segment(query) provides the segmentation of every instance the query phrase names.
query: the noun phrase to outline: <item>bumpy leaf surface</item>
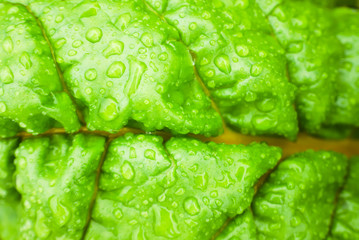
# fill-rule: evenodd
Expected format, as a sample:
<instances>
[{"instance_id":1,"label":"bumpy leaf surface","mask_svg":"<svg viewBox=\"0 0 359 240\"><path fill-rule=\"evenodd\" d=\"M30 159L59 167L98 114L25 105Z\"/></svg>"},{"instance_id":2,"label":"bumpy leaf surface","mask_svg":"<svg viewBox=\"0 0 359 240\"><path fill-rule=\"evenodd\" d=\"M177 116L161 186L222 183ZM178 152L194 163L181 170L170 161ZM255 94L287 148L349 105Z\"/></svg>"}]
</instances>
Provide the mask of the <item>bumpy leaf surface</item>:
<instances>
[{"instance_id":1,"label":"bumpy leaf surface","mask_svg":"<svg viewBox=\"0 0 359 240\"><path fill-rule=\"evenodd\" d=\"M344 188L339 197L336 212L334 216L331 233L332 239L340 239L344 240L355 239L359 239L359 189L358 185L359 181L359 157L350 159L350 163L349 174Z\"/></svg>"},{"instance_id":2,"label":"bumpy leaf surface","mask_svg":"<svg viewBox=\"0 0 359 240\"><path fill-rule=\"evenodd\" d=\"M139 127L148 131L164 129L168 129L175 133L185 134L190 132L195 134L216 135L222 131L222 123L219 115L212 107L208 98L195 78L191 56L184 45L178 41L178 32L145 7L143 2L139 0L131 1L102 0L96 1L85 0L81 1L32 1L29 7L41 21L57 56L56 60L64 73L66 83L84 114L88 128L92 130L102 130L110 132L116 132L126 125Z\"/></svg>"},{"instance_id":3,"label":"bumpy leaf surface","mask_svg":"<svg viewBox=\"0 0 359 240\"><path fill-rule=\"evenodd\" d=\"M284 51L270 34L270 27L260 9L254 1L213 1L191 0L182 1L170 0L163 14L166 21L178 30L183 41L189 48L194 56L197 70L200 77L209 90L225 121L230 125L243 133L255 135L279 135L294 139L298 131L296 113L293 107L294 97L294 86L289 83L286 74Z\"/></svg>"},{"instance_id":4,"label":"bumpy leaf surface","mask_svg":"<svg viewBox=\"0 0 359 240\"><path fill-rule=\"evenodd\" d=\"M288 62L288 69L291 81L298 87L296 102L299 120L301 127L310 133L324 135L333 135L333 132L326 133L325 124L328 119L328 115L334 103L336 94L336 82L338 75L338 68L340 60L343 55L343 49L333 30L333 20L328 9L321 8L311 2L291 0L279 1L273 1L257 0L259 4L268 14L269 21L277 38L286 51L286 55Z\"/></svg>"},{"instance_id":5,"label":"bumpy leaf surface","mask_svg":"<svg viewBox=\"0 0 359 240\"><path fill-rule=\"evenodd\" d=\"M250 205L254 192L253 186L259 178L279 160L281 154L279 148L269 147L265 144L252 144L248 146L238 145L227 145L211 143L206 144L194 139L180 138L173 138L163 145L161 137L146 135L139 135L135 136L130 134L117 139L112 142L102 169L99 191L86 239L154 239L210 239L223 224L227 218L240 214Z\"/></svg>"},{"instance_id":6,"label":"bumpy leaf surface","mask_svg":"<svg viewBox=\"0 0 359 240\"><path fill-rule=\"evenodd\" d=\"M337 36L343 45L345 50L344 58L341 59L336 89L337 95L334 105L328 118L328 122L333 125L348 125L359 126L358 115L359 117L359 12L355 10L351 10L346 8L335 9L334 13L336 24L336 30Z\"/></svg>"},{"instance_id":7,"label":"bumpy leaf surface","mask_svg":"<svg viewBox=\"0 0 359 240\"><path fill-rule=\"evenodd\" d=\"M20 238L26 240L44 239L48 240L53 239L80 239L83 233L84 228L88 215L90 204L95 187L96 169L98 168L100 158L104 149L104 138L96 136L78 134L74 136L56 135L49 137L45 137L29 139L24 140L16 151L16 157L15 161L16 167L16 187L22 196L21 200L24 209L24 213L21 217L21 226L19 230Z\"/></svg>"},{"instance_id":8,"label":"bumpy leaf surface","mask_svg":"<svg viewBox=\"0 0 359 240\"><path fill-rule=\"evenodd\" d=\"M256 240L256 227L253 216L252 212L250 210L246 210L243 214L240 215L230 222L228 226L224 229L216 239L217 240Z\"/></svg>"},{"instance_id":9,"label":"bumpy leaf surface","mask_svg":"<svg viewBox=\"0 0 359 240\"><path fill-rule=\"evenodd\" d=\"M347 160L343 155L332 152L318 151L320 152L307 151L292 156L280 164L265 183L259 190L253 202L253 211L259 239L324 239L328 233L330 221L334 208L334 202L337 191L343 183L347 165Z\"/></svg>"},{"instance_id":10,"label":"bumpy leaf surface","mask_svg":"<svg viewBox=\"0 0 359 240\"><path fill-rule=\"evenodd\" d=\"M13 176L15 169L14 162L14 153L16 148L18 144L18 139L10 139L6 140L2 139L4 140L0 140L0 239L13 240L17 240L18 218L18 211L20 195L16 191Z\"/></svg>"},{"instance_id":11,"label":"bumpy leaf surface","mask_svg":"<svg viewBox=\"0 0 359 240\"><path fill-rule=\"evenodd\" d=\"M22 129L32 133L38 133L43 132L56 125L62 125L67 131L72 132L78 130L80 125L73 105L70 98L63 90L49 47L35 18L28 12L24 6L16 5L9 3L0 3L0 95L0 136L12 136Z\"/></svg>"}]
</instances>

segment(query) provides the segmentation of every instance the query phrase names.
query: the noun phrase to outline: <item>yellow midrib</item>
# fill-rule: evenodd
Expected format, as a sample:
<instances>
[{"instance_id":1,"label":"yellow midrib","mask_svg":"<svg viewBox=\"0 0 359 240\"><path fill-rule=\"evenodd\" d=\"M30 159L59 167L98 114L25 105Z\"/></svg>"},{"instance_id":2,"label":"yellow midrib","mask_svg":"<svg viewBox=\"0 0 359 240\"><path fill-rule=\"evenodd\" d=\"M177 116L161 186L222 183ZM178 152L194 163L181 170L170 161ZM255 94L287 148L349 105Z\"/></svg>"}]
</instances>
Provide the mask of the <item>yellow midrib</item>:
<instances>
[{"instance_id":1,"label":"yellow midrib","mask_svg":"<svg viewBox=\"0 0 359 240\"><path fill-rule=\"evenodd\" d=\"M191 136L205 142L212 141L216 143L237 144L248 144L252 142L267 142L269 145L281 147L283 151L283 157L287 157L295 153L302 152L309 149L318 150L336 151L344 154L349 157L356 155L359 155L359 139L351 139L351 138L339 140L330 140L317 138L304 133L300 133L297 140L293 142L283 138L276 137L250 136L238 133L225 126L223 135L215 137L206 137L198 135L189 135ZM103 131L93 131L89 130L85 127L82 127L77 133L95 134L107 137L113 139L122 136L127 133L143 134L147 133L142 130L131 128L124 128L116 133L110 133ZM64 128L53 128L42 134L36 136L45 136L53 134L63 134L67 133ZM166 140L174 136L171 133L162 131L157 131L155 132L150 132L147 134L154 134L162 137ZM21 132L16 136L24 138L37 137L26 132Z\"/></svg>"}]
</instances>

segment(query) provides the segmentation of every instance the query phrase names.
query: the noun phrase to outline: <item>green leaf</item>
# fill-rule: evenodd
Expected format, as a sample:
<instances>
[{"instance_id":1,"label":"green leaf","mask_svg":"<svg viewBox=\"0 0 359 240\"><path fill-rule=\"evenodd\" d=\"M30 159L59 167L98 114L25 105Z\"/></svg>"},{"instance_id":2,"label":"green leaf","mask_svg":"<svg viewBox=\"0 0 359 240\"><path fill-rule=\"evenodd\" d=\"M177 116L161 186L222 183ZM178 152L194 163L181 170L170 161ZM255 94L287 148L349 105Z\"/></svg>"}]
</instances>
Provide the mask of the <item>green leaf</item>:
<instances>
[{"instance_id":1,"label":"green leaf","mask_svg":"<svg viewBox=\"0 0 359 240\"><path fill-rule=\"evenodd\" d=\"M331 216L334 210L336 193L343 184L347 165L347 159L342 155L337 153L321 151L317 152L310 150L305 152L293 155L279 165L278 167L259 190L254 199L252 206L259 239L324 239L329 232L329 228Z\"/></svg>"},{"instance_id":2,"label":"green leaf","mask_svg":"<svg viewBox=\"0 0 359 240\"><path fill-rule=\"evenodd\" d=\"M75 109L70 98L63 90L48 44L43 36L42 32L35 19L27 10L24 6L16 5L9 3L0 3L0 29L3 29L0 34L0 47L1 51L0 60L0 125L9 127L2 127L0 131L0 136L14 136L21 128L29 132L34 134L43 132L54 126L58 122L69 132L73 132L78 130L80 126Z\"/></svg>"},{"instance_id":3,"label":"green leaf","mask_svg":"<svg viewBox=\"0 0 359 240\"><path fill-rule=\"evenodd\" d=\"M218 0L212 1L188 0L186 1L169 1L164 17L173 26L177 28L184 43L188 46L195 58L196 67L199 75L208 89L228 125L245 134L258 135L277 135L295 139L298 131L296 113L293 107L295 95L295 87L289 83L286 74L286 61L283 50L270 33L270 26L255 1L230 1Z\"/></svg>"},{"instance_id":4,"label":"green leaf","mask_svg":"<svg viewBox=\"0 0 359 240\"><path fill-rule=\"evenodd\" d=\"M250 210L246 210L244 213L238 216L232 220L220 234L216 239L217 240L256 240L256 228L252 212Z\"/></svg>"},{"instance_id":5,"label":"green leaf","mask_svg":"<svg viewBox=\"0 0 359 240\"><path fill-rule=\"evenodd\" d=\"M21 199L24 213L21 217L21 227L19 230L20 238L29 240L38 239L79 239L81 238L88 215L90 204L95 187L96 169L98 168L100 159L104 148L104 138L102 137L78 134L74 136L54 135L50 137L46 137L27 139L22 142L16 152L16 158L15 162L16 166L16 186L22 197Z\"/></svg>"},{"instance_id":6,"label":"green leaf","mask_svg":"<svg viewBox=\"0 0 359 240\"><path fill-rule=\"evenodd\" d=\"M280 149L273 147L269 147L265 144L237 145L229 145L210 143L203 143L197 140L188 138L173 138L164 144L159 136L129 134L114 140L111 144L105 161L102 170L99 189L89 229L86 235L86 239L98 239L102 237L108 239L210 239L228 218L242 213L251 203L254 192L254 185L261 176L276 164L280 157Z\"/></svg>"},{"instance_id":7,"label":"green leaf","mask_svg":"<svg viewBox=\"0 0 359 240\"><path fill-rule=\"evenodd\" d=\"M331 235L333 239L341 239L346 240L359 238L359 218L358 214L359 210L359 191L358 187L359 177L359 157L354 157L348 162L350 163L349 174L343 190L340 194L335 213L331 231Z\"/></svg>"},{"instance_id":8,"label":"green leaf","mask_svg":"<svg viewBox=\"0 0 359 240\"><path fill-rule=\"evenodd\" d=\"M336 38L334 28L334 22L331 14L328 9L322 8L308 1L302 1L288 0L280 3L266 5L263 1L259 1L262 8L271 8L268 18L273 28L274 33L281 44L286 50L286 55L288 62L288 69L291 82L297 86L296 107L298 114L300 126L306 131L312 134L321 135L321 130L327 123L330 118L329 114L336 98L337 90L336 82L338 77L338 68L340 60L343 56L343 49L340 41Z\"/></svg>"},{"instance_id":9,"label":"green leaf","mask_svg":"<svg viewBox=\"0 0 359 240\"><path fill-rule=\"evenodd\" d=\"M126 126L134 126L149 131L167 129L176 134L194 133L209 136L221 134L222 128L222 122L219 114L215 111L200 85L196 80L191 56L187 49L180 41L176 30L164 22L144 5L143 1L112 1L45 1L34 1L29 7L41 21L57 56L57 60L64 74L65 81L75 99L84 114L87 127L91 130L100 130L114 133Z\"/></svg>"},{"instance_id":10,"label":"green leaf","mask_svg":"<svg viewBox=\"0 0 359 240\"><path fill-rule=\"evenodd\" d=\"M20 201L20 196L15 189L15 185L14 181L13 176L15 169L14 162L13 164L15 150L18 144L18 139L1 139L0 142L0 238L8 240L14 240L18 239L17 233L18 225L18 217L19 213Z\"/></svg>"}]
</instances>

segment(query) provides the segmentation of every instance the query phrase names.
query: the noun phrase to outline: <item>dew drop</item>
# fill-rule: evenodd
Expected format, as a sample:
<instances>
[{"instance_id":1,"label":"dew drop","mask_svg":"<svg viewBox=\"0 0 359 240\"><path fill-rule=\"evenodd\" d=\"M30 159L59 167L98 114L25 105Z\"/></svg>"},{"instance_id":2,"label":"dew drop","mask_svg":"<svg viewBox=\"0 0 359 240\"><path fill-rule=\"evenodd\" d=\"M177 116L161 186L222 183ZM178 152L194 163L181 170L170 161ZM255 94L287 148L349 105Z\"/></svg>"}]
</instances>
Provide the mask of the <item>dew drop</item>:
<instances>
[{"instance_id":1,"label":"dew drop","mask_svg":"<svg viewBox=\"0 0 359 240\"><path fill-rule=\"evenodd\" d=\"M141 37L141 42L147 47L151 47L153 44L153 38L151 34L149 33L143 33Z\"/></svg>"},{"instance_id":2,"label":"dew drop","mask_svg":"<svg viewBox=\"0 0 359 240\"><path fill-rule=\"evenodd\" d=\"M7 108L6 104L4 102L0 102L0 113L2 113L6 112Z\"/></svg>"},{"instance_id":3,"label":"dew drop","mask_svg":"<svg viewBox=\"0 0 359 240\"><path fill-rule=\"evenodd\" d=\"M21 157L18 161L18 165L21 169L25 169L27 165L27 162L25 158Z\"/></svg>"},{"instance_id":4,"label":"dew drop","mask_svg":"<svg viewBox=\"0 0 359 240\"><path fill-rule=\"evenodd\" d=\"M252 123L256 129L263 131L265 131L276 126L277 122L274 120L266 116L256 116L252 118Z\"/></svg>"},{"instance_id":5,"label":"dew drop","mask_svg":"<svg viewBox=\"0 0 359 240\"><path fill-rule=\"evenodd\" d=\"M94 27L90 29L89 29L86 34L86 39L90 42L95 43L100 41L102 37L102 30L100 28Z\"/></svg>"},{"instance_id":6,"label":"dew drop","mask_svg":"<svg viewBox=\"0 0 359 240\"><path fill-rule=\"evenodd\" d=\"M248 56L249 52L249 50L248 46L244 45L237 45L236 48L236 52L239 57L244 57Z\"/></svg>"},{"instance_id":7,"label":"dew drop","mask_svg":"<svg viewBox=\"0 0 359 240\"><path fill-rule=\"evenodd\" d=\"M97 77L97 73L96 69L92 68L93 69L88 69L85 73L85 78L89 81L94 81Z\"/></svg>"},{"instance_id":8,"label":"dew drop","mask_svg":"<svg viewBox=\"0 0 359 240\"><path fill-rule=\"evenodd\" d=\"M168 210L167 208L156 205L153 206L154 216L154 222L153 227L154 225L154 231L157 236L161 236L163 237L172 239L177 237L181 234L180 233L178 229L178 225L177 221L173 212Z\"/></svg>"},{"instance_id":9,"label":"dew drop","mask_svg":"<svg viewBox=\"0 0 359 240\"><path fill-rule=\"evenodd\" d=\"M117 62L113 62L109 67L106 74L109 78L120 78L124 73L126 68L124 64L120 61L115 61Z\"/></svg>"},{"instance_id":10,"label":"dew drop","mask_svg":"<svg viewBox=\"0 0 359 240\"><path fill-rule=\"evenodd\" d=\"M13 82L14 81L14 77L13 73L9 67L7 66L6 66L2 68L0 72L0 78L3 83L8 84Z\"/></svg>"},{"instance_id":11,"label":"dew drop","mask_svg":"<svg viewBox=\"0 0 359 240\"><path fill-rule=\"evenodd\" d=\"M111 121L118 117L119 112L118 111L117 102L111 98L106 98L102 101L99 112L99 116L106 121Z\"/></svg>"},{"instance_id":12,"label":"dew drop","mask_svg":"<svg viewBox=\"0 0 359 240\"><path fill-rule=\"evenodd\" d=\"M164 61L168 59L168 54L166 52L162 52L164 53L159 54L158 58L160 59L158 60Z\"/></svg>"},{"instance_id":13,"label":"dew drop","mask_svg":"<svg viewBox=\"0 0 359 240\"><path fill-rule=\"evenodd\" d=\"M77 51L72 49L70 51L69 49L68 55L71 56L75 56L77 53Z\"/></svg>"},{"instance_id":14,"label":"dew drop","mask_svg":"<svg viewBox=\"0 0 359 240\"><path fill-rule=\"evenodd\" d=\"M254 76L259 76L262 72L263 69L262 68L260 65L255 64L251 66L251 75Z\"/></svg>"},{"instance_id":15,"label":"dew drop","mask_svg":"<svg viewBox=\"0 0 359 240\"><path fill-rule=\"evenodd\" d=\"M11 38L9 37L7 37L3 42L3 48L7 53L11 53L13 50L13 42Z\"/></svg>"},{"instance_id":16,"label":"dew drop","mask_svg":"<svg viewBox=\"0 0 359 240\"><path fill-rule=\"evenodd\" d=\"M110 40L109 46L103 51L103 55L107 58L113 55L121 55L124 49L124 46L123 42L116 40L112 40L111 42Z\"/></svg>"},{"instance_id":17,"label":"dew drop","mask_svg":"<svg viewBox=\"0 0 359 240\"><path fill-rule=\"evenodd\" d=\"M83 43L81 40L75 40L72 45L75 49L76 48L80 47Z\"/></svg>"},{"instance_id":18,"label":"dew drop","mask_svg":"<svg viewBox=\"0 0 359 240\"><path fill-rule=\"evenodd\" d=\"M154 150L150 149L146 149L144 153L144 156L149 159L154 160L156 159L156 152Z\"/></svg>"},{"instance_id":19,"label":"dew drop","mask_svg":"<svg viewBox=\"0 0 359 240\"><path fill-rule=\"evenodd\" d=\"M114 209L113 214L115 217L115 218L120 219L122 218L123 214L121 210L122 209Z\"/></svg>"},{"instance_id":20,"label":"dew drop","mask_svg":"<svg viewBox=\"0 0 359 240\"><path fill-rule=\"evenodd\" d=\"M229 57L226 55L220 55L216 57L214 61L215 64L220 71L227 74L231 72L231 67Z\"/></svg>"},{"instance_id":21,"label":"dew drop","mask_svg":"<svg viewBox=\"0 0 359 240\"><path fill-rule=\"evenodd\" d=\"M55 22L58 23L62 22L64 18L65 17L61 14L62 15L58 15L55 19Z\"/></svg>"},{"instance_id":22,"label":"dew drop","mask_svg":"<svg viewBox=\"0 0 359 240\"><path fill-rule=\"evenodd\" d=\"M200 207L196 198L192 197L188 198L187 198L184 203L184 208L187 213L193 216L198 214L200 211Z\"/></svg>"},{"instance_id":23,"label":"dew drop","mask_svg":"<svg viewBox=\"0 0 359 240\"><path fill-rule=\"evenodd\" d=\"M273 110L275 106L275 100L273 99L267 98L263 100L258 103L257 104L258 111L259 110L263 112L269 112Z\"/></svg>"},{"instance_id":24,"label":"dew drop","mask_svg":"<svg viewBox=\"0 0 359 240\"><path fill-rule=\"evenodd\" d=\"M91 87L87 87L85 90L85 93L89 95L92 94L93 90Z\"/></svg>"},{"instance_id":25,"label":"dew drop","mask_svg":"<svg viewBox=\"0 0 359 240\"><path fill-rule=\"evenodd\" d=\"M134 178L134 174L135 176L134 170L132 166L129 162L126 161L122 166L121 169L121 173L123 177L127 180L130 180Z\"/></svg>"},{"instance_id":26,"label":"dew drop","mask_svg":"<svg viewBox=\"0 0 359 240\"><path fill-rule=\"evenodd\" d=\"M61 227L67 224L69 221L71 217L71 212L56 196L52 196L49 200L49 204L55 220L57 224Z\"/></svg>"},{"instance_id":27,"label":"dew drop","mask_svg":"<svg viewBox=\"0 0 359 240\"><path fill-rule=\"evenodd\" d=\"M193 22L191 24L190 22L189 29L193 31L194 30L197 28L197 23Z\"/></svg>"},{"instance_id":28,"label":"dew drop","mask_svg":"<svg viewBox=\"0 0 359 240\"><path fill-rule=\"evenodd\" d=\"M25 67L25 69L29 69L32 65L32 64L29 54L27 52L23 52L21 55L19 60L23 67Z\"/></svg>"},{"instance_id":29,"label":"dew drop","mask_svg":"<svg viewBox=\"0 0 359 240\"><path fill-rule=\"evenodd\" d=\"M46 226L46 221L47 219L44 213L40 210L39 210L35 213L37 213L35 225L35 233L39 238L46 239L50 235L51 231L47 225Z\"/></svg>"},{"instance_id":30,"label":"dew drop","mask_svg":"<svg viewBox=\"0 0 359 240\"><path fill-rule=\"evenodd\" d=\"M57 49L61 48L65 43L66 45L66 41L67 42L65 38L60 38L62 39L59 39L55 42L54 47Z\"/></svg>"}]
</instances>

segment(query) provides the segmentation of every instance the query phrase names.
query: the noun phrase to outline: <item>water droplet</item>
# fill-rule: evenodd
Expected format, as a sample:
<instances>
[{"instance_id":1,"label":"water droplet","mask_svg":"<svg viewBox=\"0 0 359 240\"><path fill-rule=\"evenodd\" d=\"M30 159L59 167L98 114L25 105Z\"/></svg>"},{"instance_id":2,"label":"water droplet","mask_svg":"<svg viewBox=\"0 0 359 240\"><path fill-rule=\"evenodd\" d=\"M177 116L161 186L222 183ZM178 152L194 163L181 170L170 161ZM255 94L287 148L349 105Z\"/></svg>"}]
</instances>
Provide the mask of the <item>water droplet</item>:
<instances>
[{"instance_id":1,"label":"water droplet","mask_svg":"<svg viewBox=\"0 0 359 240\"><path fill-rule=\"evenodd\" d=\"M121 219L123 215L122 211L120 210L122 209L114 209L113 214L117 219Z\"/></svg>"},{"instance_id":2,"label":"water droplet","mask_svg":"<svg viewBox=\"0 0 359 240\"><path fill-rule=\"evenodd\" d=\"M206 77L210 78L214 76L215 75L215 71L213 69L209 69L211 70L208 70L205 74Z\"/></svg>"},{"instance_id":3,"label":"water droplet","mask_svg":"<svg viewBox=\"0 0 359 240\"><path fill-rule=\"evenodd\" d=\"M121 168L121 172L122 176L127 180L130 180L134 178L134 170L132 166L129 162L126 161L122 166Z\"/></svg>"},{"instance_id":4,"label":"water droplet","mask_svg":"<svg viewBox=\"0 0 359 240\"><path fill-rule=\"evenodd\" d=\"M249 50L248 46L244 45L240 45L236 46L236 52L239 57L244 57L248 56L249 52Z\"/></svg>"},{"instance_id":5,"label":"water droplet","mask_svg":"<svg viewBox=\"0 0 359 240\"><path fill-rule=\"evenodd\" d=\"M27 165L27 162L25 158L22 157L18 159L18 165L21 169L25 169Z\"/></svg>"},{"instance_id":6,"label":"water droplet","mask_svg":"<svg viewBox=\"0 0 359 240\"><path fill-rule=\"evenodd\" d=\"M177 218L176 220L175 216L171 210L170 212L167 208L156 205L153 205L154 217L155 215L154 222L154 226L153 224L155 235L160 236L167 238L171 238L172 239L178 237L180 234L178 227Z\"/></svg>"},{"instance_id":7,"label":"water droplet","mask_svg":"<svg viewBox=\"0 0 359 240\"><path fill-rule=\"evenodd\" d=\"M110 40L109 46L103 51L103 55L107 58L113 55L121 55L123 51L124 47L124 46L123 42L116 40L112 40L111 42Z\"/></svg>"},{"instance_id":8,"label":"water droplet","mask_svg":"<svg viewBox=\"0 0 359 240\"><path fill-rule=\"evenodd\" d=\"M116 23L116 27L117 25L119 29L124 30L129 24L131 20L131 15L130 13L127 13L120 15L117 20Z\"/></svg>"},{"instance_id":9,"label":"water droplet","mask_svg":"<svg viewBox=\"0 0 359 240\"><path fill-rule=\"evenodd\" d=\"M184 194L185 193L185 189L184 188L180 188L176 190L175 194L179 196Z\"/></svg>"},{"instance_id":10,"label":"water droplet","mask_svg":"<svg viewBox=\"0 0 359 240\"><path fill-rule=\"evenodd\" d=\"M303 47L303 42L293 42L289 44L287 50L288 53L298 53L302 51Z\"/></svg>"},{"instance_id":11,"label":"water droplet","mask_svg":"<svg viewBox=\"0 0 359 240\"><path fill-rule=\"evenodd\" d=\"M47 225L46 224L47 217L45 215L41 210L39 210L35 213L37 213L35 225L35 232L38 237L44 239L48 238L49 234L50 236L51 231Z\"/></svg>"},{"instance_id":12,"label":"water droplet","mask_svg":"<svg viewBox=\"0 0 359 240\"><path fill-rule=\"evenodd\" d=\"M75 40L72 45L75 49L76 48L80 47L83 43L81 40Z\"/></svg>"},{"instance_id":13,"label":"water droplet","mask_svg":"<svg viewBox=\"0 0 359 240\"><path fill-rule=\"evenodd\" d=\"M257 130L265 131L276 126L277 122L274 120L266 116L255 116L254 118L253 116L252 122L254 126Z\"/></svg>"},{"instance_id":14,"label":"water droplet","mask_svg":"<svg viewBox=\"0 0 359 240\"><path fill-rule=\"evenodd\" d=\"M231 72L231 67L229 57L226 55L220 55L215 58L214 62L218 69L224 73L228 73L227 74Z\"/></svg>"},{"instance_id":15,"label":"water droplet","mask_svg":"<svg viewBox=\"0 0 359 240\"><path fill-rule=\"evenodd\" d=\"M94 81L97 77L97 73L96 69L92 68L93 69L88 69L85 73L85 78L89 81Z\"/></svg>"},{"instance_id":16,"label":"water droplet","mask_svg":"<svg viewBox=\"0 0 359 240\"><path fill-rule=\"evenodd\" d=\"M91 87L87 87L85 90L85 93L89 95L92 94L93 90Z\"/></svg>"},{"instance_id":17,"label":"water droplet","mask_svg":"<svg viewBox=\"0 0 359 240\"><path fill-rule=\"evenodd\" d=\"M77 51L72 49L70 51L69 49L68 55L71 56L75 56L77 53Z\"/></svg>"},{"instance_id":18,"label":"water droplet","mask_svg":"<svg viewBox=\"0 0 359 240\"><path fill-rule=\"evenodd\" d=\"M129 78L126 83L124 93L128 96L130 96L136 92L139 86L143 75L147 68L146 64L142 63L144 62L139 61L135 58L133 56L129 56L128 59L129 59L130 67L130 74Z\"/></svg>"},{"instance_id":19,"label":"water droplet","mask_svg":"<svg viewBox=\"0 0 359 240\"><path fill-rule=\"evenodd\" d=\"M188 198L187 198L184 203L184 208L187 213L193 216L198 214L200 211L200 207L196 198L192 197Z\"/></svg>"},{"instance_id":20,"label":"water droplet","mask_svg":"<svg viewBox=\"0 0 359 240\"><path fill-rule=\"evenodd\" d=\"M211 17L211 13L207 11L204 11L202 15L202 17L206 20L210 19Z\"/></svg>"},{"instance_id":21,"label":"water droplet","mask_svg":"<svg viewBox=\"0 0 359 240\"><path fill-rule=\"evenodd\" d=\"M275 100L270 98L267 98L257 103L257 106L258 110L262 111L263 112L268 112L272 111L275 107Z\"/></svg>"},{"instance_id":22,"label":"water droplet","mask_svg":"<svg viewBox=\"0 0 359 240\"><path fill-rule=\"evenodd\" d=\"M62 22L64 18L65 17L61 14L62 15L58 15L55 19L55 22L58 23Z\"/></svg>"},{"instance_id":23,"label":"water droplet","mask_svg":"<svg viewBox=\"0 0 359 240\"><path fill-rule=\"evenodd\" d=\"M56 196L52 196L49 200L49 202L50 208L53 214L53 216L57 224L61 227L67 224L69 221L71 217L71 212Z\"/></svg>"},{"instance_id":24,"label":"water droplet","mask_svg":"<svg viewBox=\"0 0 359 240\"><path fill-rule=\"evenodd\" d=\"M130 156L129 157L133 159L136 158L137 158L137 156L135 148L131 147L130 148L130 155L129 153Z\"/></svg>"},{"instance_id":25,"label":"water droplet","mask_svg":"<svg viewBox=\"0 0 359 240\"><path fill-rule=\"evenodd\" d=\"M215 190L211 192L210 195L213 199L214 198L218 197L218 192Z\"/></svg>"},{"instance_id":26,"label":"water droplet","mask_svg":"<svg viewBox=\"0 0 359 240\"><path fill-rule=\"evenodd\" d=\"M106 98L102 101L99 112L99 116L106 121L111 121L117 118L118 114L119 114L118 110L117 103L114 99L110 98Z\"/></svg>"},{"instance_id":27,"label":"water droplet","mask_svg":"<svg viewBox=\"0 0 359 240\"><path fill-rule=\"evenodd\" d=\"M197 23L193 22L191 24L190 22L189 29L193 31L194 30L197 28Z\"/></svg>"},{"instance_id":28,"label":"water droplet","mask_svg":"<svg viewBox=\"0 0 359 240\"><path fill-rule=\"evenodd\" d=\"M86 18L94 16L98 15L97 14L97 10L95 8L91 8L87 10L81 14L80 18Z\"/></svg>"},{"instance_id":29,"label":"water droplet","mask_svg":"<svg viewBox=\"0 0 359 240\"><path fill-rule=\"evenodd\" d=\"M154 160L156 159L156 152L154 150L150 149L146 149L144 153L144 156L149 159Z\"/></svg>"},{"instance_id":30,"label":"water droplet","mask_svg":"<svg viewBox=\"0 0 359 240\"><path fill-rule=\"evenodd\" d=\"M29 54L27 52L23 52L21 55L19 60L23 67L25 67L25 69L29 69L32 65L32 64Z\"/></svg>"},{"instance_id":31,"label":"water droplet","mask_svg":"<svg viewBox=\"0 0 359 240\"><path fill-rule=\"evenodd\" d=\"M9 67L7 66L6 66L2 68L0 72L0 78L3 83L8 84L13 82L14 81L14 77L13 73Z\"/></svg>"},{"instance_id":32,"label":"water droplet","mask_svg":"<svg viewBox=\"0 0 359 240\"><path fill-rule=\"evenodd\" d=\"M295 188L295 184L293 182L289 181L288 183L287 181L287 189L289 190L293 190Z\"/></svg>"},{"instance_id":33,"label":"water droplet","mask_svg":"<svg viewBox=\"0 0 359 240\"><path fill-rule=\"evenodd\" d=\"M90 29L89 29L86 34L86 39L90 42L95 43L100 41L102 37L102 30L100 28L94 27Z\"/></svg>"},{"instance_id":34,"label":"water droplet","mask_svg":"<svg viewBox=\"0 0 359 240\"><path fill-rule=\"evenodd\" d=\"M195 175L194 180L195 188L202 189L200 190L205 190L207 188L208 180L208 174L205 172L201 174Z\"/></svg>"},{"instance_id":35,"label":"water droplet","mask_svg":"<svg viewBox=\"0 0 359 240\"><path fill-rule=\"evenodd\" d=\"M16 6L11 7L9 8L7 13L9 14L9 15L18 13L19 12L19 8Z\"/></svg>"},{"instance_id":36,"label":"water droplet","mask_svg":"<svg viewBox=\"0 0 359 240\"><path fill-rule=\"evenodd\" d=\"M65 38L60 38L62 39L58 39L55 43L54 45L55 49L59 49L60 48L65 44L67 43L65 42L67 42Z\"/></svg>"},{"instance_id":37,"label":"water droplet","mask_svg":"<svg viewBox=\"0 0 359 240\"><path fill-rule=\"evenodd\" d=\"M263 68L262 70L262 66L255 64L254 63L251 67L251 75L254 76L259 76L262 72Z\"/></svg>"},{"instance_id":38,"label":"water droplet","mask_svg":"<svg viewBox=\"0 0 359 240\"><path fill-rule=\"evenodd\" d=\"M146 32L147 33L143 33L141 37L141 42L147 47L151 47L153 44L153 38L151 34Z\"/></svg>"},{"instance_id":39,"label":"water droplet","mask_svg":"<svg viewBox=\"0 0 359 240\"><path fill-rule=\"evenodd\" d=\"M118 61L116 61L111 64L108 69L106 75L111 78L120 78L124 73L126 68L124 64L122 62Z\"/></svg>"},{"instance_id":40,"label":"water droplet","mask_svg":"<svg viewBox=\"0 0 359 240\"><path fill-rule=\"evenodd\" d=\"M295 216L293 217L292 217L290 221L290 225L293 227L298 227L296 226L300 225L301 221L300 217L296 216Z\"/></svg>"},{"instance_id":41,"label":"water droplet","mask_svg":"<svg viewBox=\"0 0 359 240\"><path fill-rule=\"evenodd\" d=\"M200 62L201 67L202 66L206 66L205 65L209 64L209 62L208 58L204 57L203 57Z\"/></svg>"},{"instance_id":42,"label":"water droplet","mask_svg":"<svg viewBox=\"0 0 359 240\"><path fill-rule=\"evenodd\" d=\"M166 52L162 52L164 53L159 54L158 58L160 59L158 60L164 61L168 59L168 54Z\"/></svg>"},{"instance_id":43,"label":"water droplet","mask_svg":"<svg viewBox=\"0 0 359 240\"><path fill-rule=\"evenodd\" d=\"M156 87L156 92L160 93L161 95L164 91L164 86L160 84L159 83Z\"/></svg>"},{"instance_id":44,"label":"water droplet","mask_svg":"<svg viewBox=\"0 0 359 240\"><path fill-rule=\"evenodd\" d=\"M237 2L238 6L242 9L246 9L249 5L249 1L247 0L238 0Z\"/></svg>"},{"instance_id":45,"label":"water droplet","mask_svg":"<svg viewBox=\"0 0 359 240\"><path fill-rule=\"evenodd\" d=\"M2 113L6 112L7 108L6 104L4 102L0 102L0 113Z\"/></svg>"},{"instance_id":46,"label":"water droplet","mask_svg":"<svg viewBox=\"0 0 359 240\"><path fill-rule=\"evenodd\" d=\"M256 100L257 98L257 94L251 91L247 91L249 92L246 92L245 101L248 102L252 102Z\"/></svg>"},{"instance_id":47,"label":"water droplet","mask_svg":"<svg viewBox=\"0 0 359 240\"><path fill-rule=\"evenodd\" d=\"M13 50L13 42L11 38L9 37L7 37L3 42L3 48L7 53L11 53Z\"/></svg>"}]
</instances>

